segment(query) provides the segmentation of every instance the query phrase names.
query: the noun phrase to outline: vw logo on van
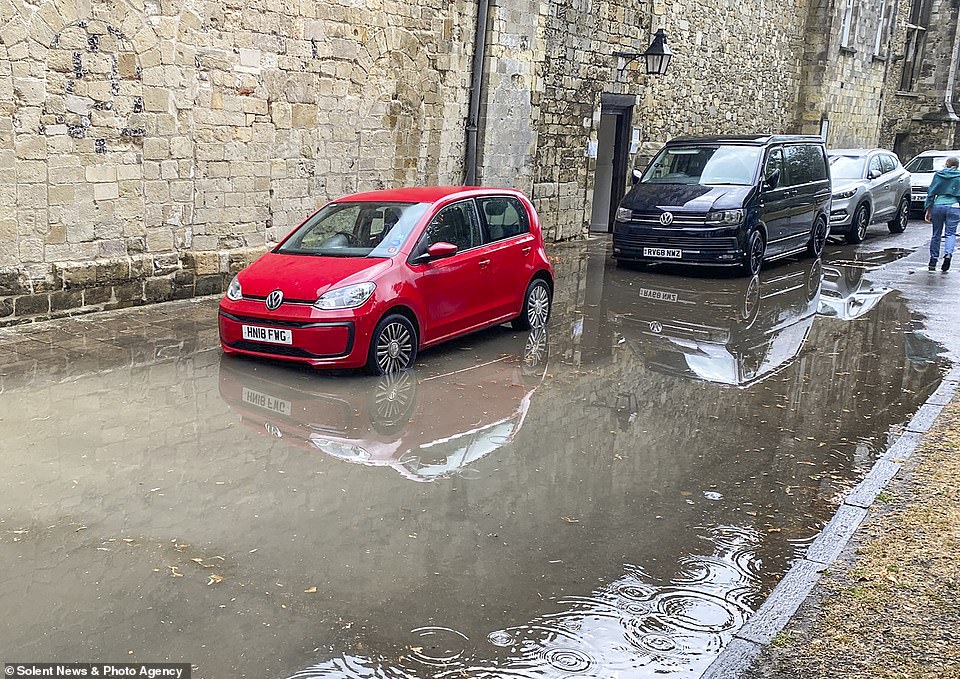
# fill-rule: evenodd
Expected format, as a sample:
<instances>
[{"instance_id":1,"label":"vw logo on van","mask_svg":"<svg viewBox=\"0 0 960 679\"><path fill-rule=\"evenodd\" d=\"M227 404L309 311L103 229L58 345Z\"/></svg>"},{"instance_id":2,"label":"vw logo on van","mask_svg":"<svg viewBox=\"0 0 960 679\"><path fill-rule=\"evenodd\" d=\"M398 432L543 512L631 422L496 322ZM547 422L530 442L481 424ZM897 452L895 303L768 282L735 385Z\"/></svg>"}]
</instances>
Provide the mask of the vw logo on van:
<instances>
[{"instance_id":1,"label":"vw logo on van","mask_svg":"<svg viewBox=\"0 0 960 679\"><path fill-rule=\"evenodd\" d=\"M664 212L659 219L660 223L665 226L669 226L673 222L674 218L673 214L670 212Z\"/></svg>"},{"instance_id":2,"label":"vw logo on van","mask_svg":"<svg viewBox=\"0 0 960 679\"><path fill-rule=\"evenodd\" d=\"M653 333L658 334L662 333L663 327L661 323L657 321L651 321L649 324L649 328Z\"/></svg>"},{"instance_id":3,"label":"vw logo on van","mask_svg":"<svg viewBox=\"0 0 960 679\"><path fill-rule=\"evenodd\" d=\"M275 290L267 296L265 304L268 310L276 310L282 304L283 298L283 294L281 290Z\"/></svg>"}]
</instances>

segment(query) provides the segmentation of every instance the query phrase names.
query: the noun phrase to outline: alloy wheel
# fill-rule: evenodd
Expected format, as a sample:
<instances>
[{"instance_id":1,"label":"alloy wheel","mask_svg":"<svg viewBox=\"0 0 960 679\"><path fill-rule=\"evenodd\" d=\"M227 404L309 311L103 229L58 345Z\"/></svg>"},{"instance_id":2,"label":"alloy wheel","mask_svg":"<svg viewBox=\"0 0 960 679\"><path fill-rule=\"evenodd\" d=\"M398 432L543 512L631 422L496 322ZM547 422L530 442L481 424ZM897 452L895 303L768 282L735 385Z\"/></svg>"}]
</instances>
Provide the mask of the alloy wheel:
<instances>
[{"instance_id":1,"label":"alloy wheel","mask_svg":"<svg viewBox=\"0 0 960 679\"><path fill-rule=\"evenodd\" d=\"M409 330L402 323L394 321L384 326L377 339L376 348L376 360L378 365L384 373L398 372L409 366L413 353L413 339Z\"/></svg>"},{"instance_id":2,"label":"alloy wheel","mask_svg":"<svg viewBox=\"0 0 960 679\"><path fill-rule=\"evenodd\" d=\"M532 328L540 328L545 326L549 316L550 306L550 298L546 284L540 283L533 286L530 291L527 302L527 310L528 322Z\"/></svg>"},{"instance_id":3,"label":"alloy wheel","mask_svg":"<svg viewBox=\"0 0 960 679\"><path fill-rule=\"evenodd\" d=\"M751 239L750 262L750 273L754 275L758 274L762 266L764 251L764 245L762 237L758 235Z\"/></svg>"},{"instance_id":4,"label":"alloy wheel","mask_svg":"<svg viewBox=\"0 0 960 679\"><path fill-rule=\"evenodd\" d=\"M855 217L856 221L855 227L856 229L858 241L863 241L866 237L868 226L868 217L866 208L861 207L857 212Z\"/></svg>"},{"instance_id":5,"label":"alloy wheel","mask_svg":"<svg viewBox=\"0 0 960 679\"><path fill-rule=\"evenodd\" d=\"M820 257L823 251L826 242L828 229L825 221L821 219L818 219L814 232L813 243L813 255L816 257Z\"/></svg>"}]
</instances>

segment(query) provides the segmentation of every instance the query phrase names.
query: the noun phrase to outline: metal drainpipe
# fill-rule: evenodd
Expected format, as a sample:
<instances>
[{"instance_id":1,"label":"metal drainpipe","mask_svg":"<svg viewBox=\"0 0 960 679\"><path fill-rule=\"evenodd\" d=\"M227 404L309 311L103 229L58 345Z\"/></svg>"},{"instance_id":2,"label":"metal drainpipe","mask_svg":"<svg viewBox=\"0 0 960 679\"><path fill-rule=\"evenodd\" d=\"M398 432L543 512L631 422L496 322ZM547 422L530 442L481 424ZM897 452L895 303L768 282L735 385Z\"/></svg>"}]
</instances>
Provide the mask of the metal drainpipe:
<instances>
[{"instance_id":1,"label":"metal drainpipe","mask_svg":"<svg viewBox=\"0 0 960 679\"><path fill-rule=\"evenodd\" d=\"M960 56L960 8L958 8L958 18L953 47L952 56L944 99L945 107L950 119L954 121L960 121L960 116L956 113L953 102L954 90L956 86L957 70L957 63Z\"/></svg>"},{"instance_id":2,"label":"metal drainpipe","mask_svg":"<svg viewBox=\"0 0 960 679\"><path fill-rule=\"evenodd\" d=\"M489 0L479 0L478 5L475 38L475 48L473 57L471 90L466 129L465 167L464 184L468 186L477 185L477 156L479 129L480 102L487 33L487 21L489 5Z\"/></svg>"}]
</instances>

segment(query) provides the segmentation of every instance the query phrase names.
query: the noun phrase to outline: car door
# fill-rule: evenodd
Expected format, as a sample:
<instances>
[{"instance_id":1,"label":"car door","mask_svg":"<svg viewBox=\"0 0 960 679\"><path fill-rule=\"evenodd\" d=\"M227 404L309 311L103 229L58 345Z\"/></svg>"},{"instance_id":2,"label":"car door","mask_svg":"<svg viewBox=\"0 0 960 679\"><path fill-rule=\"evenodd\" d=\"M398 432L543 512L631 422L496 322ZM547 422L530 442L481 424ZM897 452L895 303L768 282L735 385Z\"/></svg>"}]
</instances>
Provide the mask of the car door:
<instances>
[{"instance_id":1,"label":"car door","mask_svg":"<svg viewBox=\"0 0 960 679\"><path fill-rule=\"evenodd\" d=\"M767 230L767 254L775 254L784 250L784 244L789 237L792 204L794 192L791 186L786 166L783 147L768 148L763 174L762 196L759 204L760 218Z\"/></svg>"},{"instance_id":2,"label":"car door","mask_svg":"<svg viewBox=\"0 0 960 679\"><path fill-rule=\"evenodd\" d=\"M787 249L795 249L803 246L808 242L817 210L817 205L824 190L829 191L829 184L824 163L822 147L809 144L796 144L785 147L785 159L793 190L790 227L789 232L790 238Z\"/></svg>"},{"instance_id":3,"label":"car door","mask_svg":"<svg viewBox=\"0 0 960 679\"><path fill-rule=\"evenodd\" d=\"M493 301L487 293L489 258L485 251L481 228L474 201L470 199L457 202L440 209L425 229L412 253L409 261L426 316L424 320L423 341L429 343L469 330L485 323L492 318ZM453 256L426 262L417 261L432 244L446 242L457 246L458 250Z\"/></svg>"},{"instance_id":4,"label":"car door","mask_svg":"<svg viewBox=\"0 0 960 679\"><path fill-rule=\"evenodd\" d=\"M484 247L490 258L490 274L484 284L488 292L496 301L493 313L496 318L518 315L522 308L526 288L534 273L532 251L535 246L534 237L530 232L530 218L524 205L519 199L511 196L494 196L476 199L487 243Z\"/></svg>"},{"instance_id":5,"label":"car door","mask_svg":"<svg viewBox=\"0 0 960 679\"><path fill-rule=\"evenodd\" d=\"M867 190L870 196L872 204L871 222L880 221L892 208L890 204L891 202L887 192L884 187L885 183L881 158L881 154L874 154L869 157L867 167Z\"/></svg>"},{"instance_id":6,"label":"car door","mask_svg":"<svg viewBox=\"0 0 960 679\"><path fill-rule=\"evenodd\" d=\"M880 209L875 210L874 221L889 221L893 216L896 210L899 184L899 178L896 171L897 164L894 158L888 154L878 154L881 165L881 183L878 188L878 193L883 197L880 201Z\"/></svg>"}]
</instances>

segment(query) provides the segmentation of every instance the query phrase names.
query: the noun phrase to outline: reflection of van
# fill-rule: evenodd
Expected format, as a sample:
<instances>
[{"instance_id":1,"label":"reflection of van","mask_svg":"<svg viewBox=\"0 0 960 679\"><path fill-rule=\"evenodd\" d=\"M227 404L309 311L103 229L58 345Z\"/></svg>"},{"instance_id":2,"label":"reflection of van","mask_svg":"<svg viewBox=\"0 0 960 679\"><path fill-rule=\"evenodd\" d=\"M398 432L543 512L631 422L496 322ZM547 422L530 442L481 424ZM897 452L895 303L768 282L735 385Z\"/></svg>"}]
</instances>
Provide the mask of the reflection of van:
<instances>
[{"instance_id":1,"label":"reflection of van","mask_svg":"<svg viewBox=\"0 0 960 679\"><path fill-rule=\"evenodd\" d=\"M756 274L764 261L804 252L819 256L828 235L831 191L825 147L819 136L765 136L682 138L669 142L651 162L640 180L624 198L616 216L613 240L615 258L619 261L668 262L688 264L740 266L745 273Z\"/></svg>"}]
</instances>

